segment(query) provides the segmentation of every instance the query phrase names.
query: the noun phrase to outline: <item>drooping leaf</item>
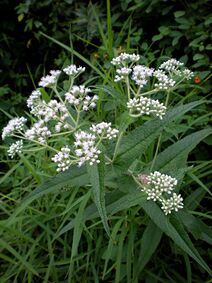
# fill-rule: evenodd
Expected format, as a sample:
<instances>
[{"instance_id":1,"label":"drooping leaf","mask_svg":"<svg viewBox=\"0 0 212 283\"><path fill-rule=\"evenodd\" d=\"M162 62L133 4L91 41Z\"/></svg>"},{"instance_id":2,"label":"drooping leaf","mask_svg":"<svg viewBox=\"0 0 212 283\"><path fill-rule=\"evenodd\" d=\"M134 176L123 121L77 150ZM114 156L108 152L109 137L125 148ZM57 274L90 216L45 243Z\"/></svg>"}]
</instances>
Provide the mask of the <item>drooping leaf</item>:
<instances>
[{"instance_id":1,"label":"drooping leaf","mask_svg":"<svg viewBox=\"0 0 212 283\"><path fill-rule=\"evenodd\" d=\"M190 256L201 266L210 274L211 273L210 269L207 264L202 258L196 249L193 245L188 235L179 221L174 221L172 217L172 222L169 221L169 219L154 202L145 202L142 207L156 225L167 235L173 240L176 245L177 245Z\"/></svg>"}]
</instances>

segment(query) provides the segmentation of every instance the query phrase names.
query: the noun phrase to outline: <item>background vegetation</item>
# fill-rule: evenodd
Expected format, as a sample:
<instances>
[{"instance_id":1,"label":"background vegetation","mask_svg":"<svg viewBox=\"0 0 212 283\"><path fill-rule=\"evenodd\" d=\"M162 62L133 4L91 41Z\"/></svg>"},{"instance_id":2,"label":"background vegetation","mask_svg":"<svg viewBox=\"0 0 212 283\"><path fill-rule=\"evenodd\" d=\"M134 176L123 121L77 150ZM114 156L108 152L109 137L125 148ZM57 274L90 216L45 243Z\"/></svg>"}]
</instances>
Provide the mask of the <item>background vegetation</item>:
<instances>
[{"instance_id":1,"label":"background vegetation","mask_svg":"<svg viewBox=\"0 0 212 283\"><path fill-rule=\"evenodd\" d=\"M161 152L179 140L202 129L210 127L210 72L211 30L212 16L209 12L212 4L208 1L168 1L160 0L146 1L132 0L104 1L45 0L41 1L32 0L16 1L3 0L0 4L2 15L0 28L1 36L0 54L1 58L0 95L0 107L1 113L0 124L2 128L10 116L22 115L26 109L25 102L40 77L51 69L60 68L71 62L74 54L74 64L86 65L84 58L88 59L92 66L83 79L88 80L94 78L97 85L103 81L95 72L95 68L109 70L111 59L124 51L142 54L144 63L158 65L162 58L174 57L183 62L195 73L195 77L189 88L183 86L176 97L172 97L172 103L180 104L203 100L207 101L178 119L170 124L163 139ZM40 153L32 153L19 161L9 160L5 153L5 146L1 145L1 177L0 181L1 237L0 244L1 272L1 282L151 282L183 282L211 282L209 274L170 239L163 229L155 229L155 223L150 220L150 215L139 207L128 208L118 203L123 208L118 211L109 196L107 202L111 205L109 225L112 229L112 239L108 239L92 203L88 192L84 187L86 176L78 176L73 169L73 183L69 183L70 175L66 175L61 183L60 176L42 185L53 174L45 165L45 157ZM210 205L211 167L209 147L211 143L211 137L203 137L197 146L192 148L188 156L188 166L181 186L191 216L181 215L196 249L207 264L211 259L209 222L211 218ZM111 97L111 101L97 117L100 120L111 115L111 104L118 108L120 102ZM126 192L131 183L124 178L120 178L119 183L122 193ZM23 203L24 198L36 189L41 196L33 202L33 195ZM152 160L151 144L144 161ZM41 194L50 187L50 194ZM179 224L178 229L179 235L183 231ZM118 200L123 194L113 196ZM19 205L23 209L17 213ZM106 86L108 78L103 82Z\"/></svg>"}]
</instances>

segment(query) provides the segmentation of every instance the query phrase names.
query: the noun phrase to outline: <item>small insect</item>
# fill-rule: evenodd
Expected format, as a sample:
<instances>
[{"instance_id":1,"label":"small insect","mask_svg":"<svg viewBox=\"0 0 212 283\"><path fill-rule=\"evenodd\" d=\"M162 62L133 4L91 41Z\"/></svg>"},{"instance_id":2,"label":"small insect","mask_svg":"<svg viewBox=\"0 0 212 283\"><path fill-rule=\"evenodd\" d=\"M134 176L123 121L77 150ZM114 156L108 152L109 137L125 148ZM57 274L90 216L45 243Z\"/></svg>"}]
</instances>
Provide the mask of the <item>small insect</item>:
<instances>
[{"instance_id":1,"label":"small insect","mask_svg":"<svg viewBox=\"0 0 212 283\"><path fill-rule=\"evenodd\" d=\"M200 84L201 82L201 78L199 76L195 76L194 78L194 82L197 84Z\"/></svg>"}]
</instances>

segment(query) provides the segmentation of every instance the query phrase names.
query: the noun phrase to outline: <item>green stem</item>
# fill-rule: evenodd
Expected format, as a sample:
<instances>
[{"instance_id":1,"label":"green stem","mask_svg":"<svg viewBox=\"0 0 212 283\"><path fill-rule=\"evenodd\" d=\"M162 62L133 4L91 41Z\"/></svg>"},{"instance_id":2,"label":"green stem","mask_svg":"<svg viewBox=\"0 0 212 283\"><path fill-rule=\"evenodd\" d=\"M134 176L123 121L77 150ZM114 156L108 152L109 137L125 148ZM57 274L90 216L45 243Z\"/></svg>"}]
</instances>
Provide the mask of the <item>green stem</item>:
<instances>
[{"instance_id":1,"label":"green stem","mask_svg":"<svg viewBox=\"0 0 212 283\"><path fill-rule=\"evenodd\" d=\"M47 149L51 150L55 152L58 152L58 150L54 149L54 148L46 144L44 144L32 139L28 139L23 136L20 136L15 134L12 136L25 140L30 141L41 146L45 148L49 148Z\"/></svg>"},{"instance_id":2,"label":"green stem","mask_svg":"<svg viewBox=\"0 0 212 283\"><path fill-rule=\"evenodd\" d=\"M158 153L162 137L162 133L159 134L161 135L159 135L157 143L155 152L152 163L151 164L150 171L152 171L154 167ZM167 107L169 99L170 94L170 90L168 90L167 93L166 101L165 102L165 106Z\"/></svg>"},{"instance_id":3,"label":"green stem","mask_svg":"<svg viewBox=\"0 0 212 283\"><path fill-rule=\"evenodd\" d=\"M64 107L66 107L67 110L70 118L73 122L75 126L76 125L76 121L75 120L71 114L68 110L65 104L65 103L61 97L58 91L57 90L56 85L53 89L56 95Z\"/></svg>"},{"instance_id":4,"label":"green stem","mask_svg":"<svg viewBox=\"0 0 212 283\"><path fill-rule=\"evenodd\" d=\"M119 145L122 138L124 132L121 132L119 136L118 137L114 151L113 158L112 157L112 162L114 162L115 158L116 158Z\"/></svg>"},{"instance_id":5,"label":"green stem","mask_svg":"<svg viewBox=\"0 0 212 283\"><path fill-rule=\"evenodd\" d=\"M127 76L125 80L127 87L127 91L128 99L129 101L131 97L130 96L130 88L129 77Z\"/></svg>"},{"instance_id":6,"label":"green stem","mask_svg":"<svg viewBox=\"0 0 212 283\"><path fill-rule=\"evenodd\" d=\"M159 149L162 136L162 133L160 133L157 143L157 144L154 156L153 160L151 164L150 170L151 172L153 168L155 164L155 163L158 153Z\"/></svg>"}]
</instances>

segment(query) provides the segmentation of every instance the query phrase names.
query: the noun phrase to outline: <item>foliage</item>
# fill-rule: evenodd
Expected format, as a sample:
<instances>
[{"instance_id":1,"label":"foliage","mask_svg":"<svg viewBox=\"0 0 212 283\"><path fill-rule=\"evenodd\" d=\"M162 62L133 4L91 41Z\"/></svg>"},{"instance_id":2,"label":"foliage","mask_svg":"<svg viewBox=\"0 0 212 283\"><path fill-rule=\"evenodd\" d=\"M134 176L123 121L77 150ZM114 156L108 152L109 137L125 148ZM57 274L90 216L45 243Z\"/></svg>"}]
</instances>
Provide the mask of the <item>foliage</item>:
<instances>
[{"instance_id":1,"label":"foliage","mask_svg":"<svg viewBox=\"0 0 212 283\"><path fill-rule=\"evenodd\" d=\"M75 82L91 88L93 94L99 97L96 108L87 113L80 112L78 129L88 130L91 124L104 121L112 122L112 127L120 130L116 139L102 141L100 147L99 164L78 167L75 163L67 170L56 175L55 166L51 159L55 153L43 146L36 144L25 144L25 152L18 157L8 158L6 151L15 138L7 137L4 145L0 145L1 151L0 207L1 211L0 229L1 237L0 244L1 282L140 282L210 282L211 271L208 266L211 259L209 246L212 242L210 229L211 163L208 159L211 141L210 112L208 97L209 88L208 53L208 32L209 22L208 11L209 3L177 1L152 1L120 0L114 5L107 0L107 5L96 2L86 6L79 1L30 1L15 4L19 25L18 29L26 31L14 34L18 25L10 25L4 20L1 54L7 71L2 78L1 97L4 102L1 107L5 116L1 118L1 122L23 113L24 94L36 87L35 83L45 70L49 71L53 66L62 69L73 62L87 67L87 73L83 73ZM140 64L157 69L165 61L173 56L190 65L198 77L194 81L180 83L168 93L167 112L162 118L145 116L133 117L126 106L129 99L127 94L128 88L124 81L114 82L116 72L110 61L125 50L131 54L136 50L141 52ZM156 170L178 179L177 191L184 197L184 208L165 216L159 205L148 199L137 177L141 175L147 175ZM74 136L72 132L69 136L53 137L49 144L58 151L67 143L74 149ZM58 83L58 91L62 99L71 81L63 74ZM39 88L43 99L47 104L55 95L53 89ZM166 103L167 91L161 90L150 94L152 99ZM24 57L18 57L19 50L27 50L27 61L31 80L23 67ZM151 77L145 91L153 91L156 80ZM27 112L27 128L38 119ZM69 109L76 123L77 110L71 105ZM137 90L136 83L130 82L131 94ZM185 21L193 22L191 33ZM16 40L20 34L24 37L24 41ZM11 81L18 82L17 89L12 85ZM20 48L11 48L16 41ZM178 39L179 32L184 34ZM20 61L12 60L16 56ZM157 36L162 36L159 43ZM7 4L7 0L0 4ZM28 50L25 46L28 41Z\"/></svg>"}]
</instances>

